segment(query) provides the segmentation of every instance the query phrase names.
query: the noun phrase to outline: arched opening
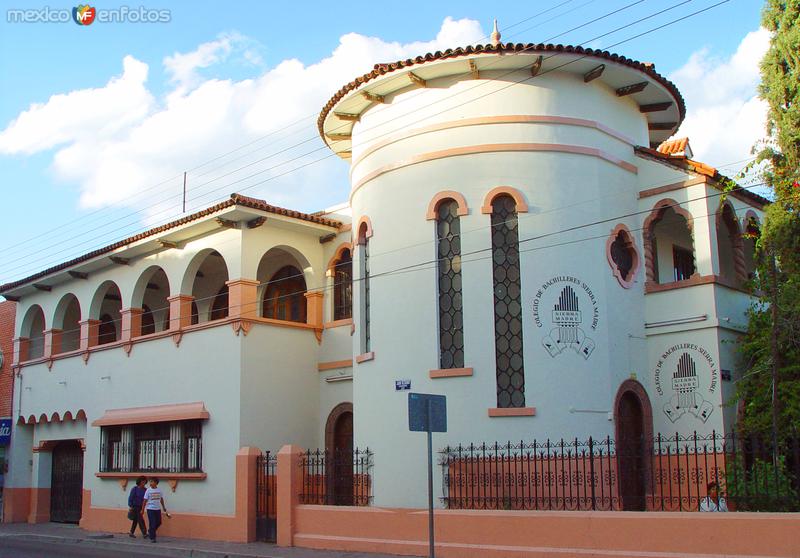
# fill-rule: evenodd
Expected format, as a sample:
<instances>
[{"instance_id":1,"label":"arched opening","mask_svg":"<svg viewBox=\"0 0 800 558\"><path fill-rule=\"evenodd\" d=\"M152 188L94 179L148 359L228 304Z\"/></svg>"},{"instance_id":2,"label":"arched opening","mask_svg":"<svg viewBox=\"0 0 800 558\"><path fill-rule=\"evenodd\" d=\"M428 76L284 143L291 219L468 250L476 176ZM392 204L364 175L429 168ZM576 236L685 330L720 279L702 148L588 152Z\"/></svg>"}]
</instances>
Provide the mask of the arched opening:
<instances>
[{"instance_id":1,"label":"arched opening","mask_svg":"<svg viewBox=\"0 0 800 558\"><path fill-rule=\"evenodd\" d=\"M194 298L192 309L192 323L204 323L211 320L226 318L228 314L228 288L226 283L229 279L227 266L221 254L214 249L196 256L201 263L196 269L192 282L191 294Z\"/></svg>"},{"instance_id":2,"label":"arched opening","mask_svg":"<svg viewBox=\"0 0 800 558\"><path fill-rule=\"evenodd\" d=\"M742 241L738 221L731 205L726 202L717 216L716 226L720 276L730 281L744 280L745 276L742 248Z\"/></svg>"},{"instance_id":3,"label":"arched opening","mask_svg":"<svg viewBox=\"0 0 800 558\"><path fill-rule=\"evenodd\" d=\"M28 339L28 351L27 358L31 360L33 359L40 358L44 355L44 341L45 321L43 309L38 305L34 305L28 310L22 323L21 336Z\"/></svg>"},{"instance_id":4,"label":"arched opening","mask_svg":"<svg viewBox=\"0 0 800 558\"><path fill-rule=\"evenodd\" d=\"M338 320L347 319L352 317L352 258L350 248L345 248L334 263L333 271L334 283L333 291L334 293L334 306L333 319Z\"/></svg>"},{"instance_id":5,"label":"arched opening","mask_svg":"<svg viewBox=\"0 0 800 558\"><path fill-rule=\"evenodd\" d=\"M96 293L93 300L91 318L99 320L98 344L101 345L118 341L121 337L121 320L122 298L118 286L112 282L108 281L103 283Z\"/></svg>"},{"instance_id":6,"label":"arched opening","mask_svg":"<svg viewBox=\"0 0 800 558\"><path fill-rule=\"evenodd\" d=\"M142 308L141 325L141 335L147 335L167 330L169 326L169 302L170 288L167 276L162 268L155 266L145 271L140 277L136 284L131 302L131 308Z\"/></svg>"},{"instance_id":7,"label":"arched opening","mask_svg":"<svg viewBox=\"0 0 800 558\"><path fill-rule=\"evenodd\" d=\"M360 313L359 342L361 353L365 354L372 352L370 300L370 262L369 258L370 246L370 240L373 234L371 222L367 217L363 217L358 227L357 240L358 247L359 285L359 309Z\"/></svg>"},{"instance_id":8,"label":"arched opening","mask_svg":"<svg viewBox=\"0 0 800 558\"><path fill-rule=\"evenodd\" d=\"M78 350L80 341L80 327L81 313L80 304L76 296L70 293L63 297L57 306L53 324L53 328L61 331L61 337L60 352L66 352Z\"/></svg>"},{"instance_id":9,"label":"arched opening","mask_svg":"<svg viewBox=\"0 0 800 558\"><path fill-rule=\"evenodd\" d=\"M622 509L628 511L644 511L647 505L648 453L652 443L652 408L648 397L642 385L634 380L625 380L617 392L614 408L615 422L615 441L619 483L619 496Z\"/></svg>"},{"instance_id":10,"label":"arched opening","mask_svg":"<svg viewBox=\"0 0 800 558\"><path fill-rule=\"evenodd\" d=\"M326 451L330 466L326 472L327 477L326 481L332 489L326 490L326 503L338 505L354 505L354 485L353 456L354 445L353 438L353 408L352 403L341 403L331 411L326 422Z\"/></svg>"},{"instance_id":11,"label":"arched opening","mask_svg":"<svg viewBox=\"0 0 800 558\"><path fill-rule=\"evenodd\" d=\"M297 267L289 265L280 269L272 276L267 284L262 301L262 315L267 318L304 323L306 322L307 306L305 298L306 286L303 274Z\"/></svg>"},{"instance_id":12,"label":"arched opening","mask_svg":"<svg viewBox=\"0 0 800 558\"><path fill-rule=\"evenodd\" d=\"M303 323L307 322L307 303L305 295L307 288L305 272L311 268L302 254L288 247L274 247L263 255L259 264L256 277L260 285L261 317Z\"/></svg>"},{"instance_id":13,"label":"arched opening","mask_svg":"<svg viewBox=\"0 0 800 558\"><path fill-rule=\"evenodd\" d=\"M756 248L757 242L760 237L760 225L756 217L750 216L747 220L745 228L745 232L742 239L742 247L745 271L747 279L751 280L756 277L757 267L757 263Z\"/></svg>"},{"instance_id":14,"label":"arched opening","mask_svg":"<svg viewBox=\"0 0 800 558\"><path fill-rule=\"evenodd\" d=\"M440 201L436 213L437 273L439 329L439 365L440 369L464 368L464 340L462 278L461 243L459 208L457 201L450 199Z\"/></svg>"},{"instance_id":15,"label":"arched opening","mask_svg":"<svg viewBox=\"0 0 800 558\"><path fill-rule=\"evenodd\" d=\"M613 230L607 242L606 252L608 261L614 275L622 287L629 288L633 286L636 273L637 273L640 261L639 255L632 236L628 228L623 224L619 224Z\"/></svg>"},{"instance_id":16,"label":"arched opening","mask_svg":"<svg viewBox=\"0 0 800 558\"><path fill-rule=\"evenodd\" d=\"M645 223L645 235L648 259L647 280L662 284L687 280L696 272L696 267L690 215L675 202L671 200L664 200L658 204L654 211Z\"/></svg>"}]
</instances>

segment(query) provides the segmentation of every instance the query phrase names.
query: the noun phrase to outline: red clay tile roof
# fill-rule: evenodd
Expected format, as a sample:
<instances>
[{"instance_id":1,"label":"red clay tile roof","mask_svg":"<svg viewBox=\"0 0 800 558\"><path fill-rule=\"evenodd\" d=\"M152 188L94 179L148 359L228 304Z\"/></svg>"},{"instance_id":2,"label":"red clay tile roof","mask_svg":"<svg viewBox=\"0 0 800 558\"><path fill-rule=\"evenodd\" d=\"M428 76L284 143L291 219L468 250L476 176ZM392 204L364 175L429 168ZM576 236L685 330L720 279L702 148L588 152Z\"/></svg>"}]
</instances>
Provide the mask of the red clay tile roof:
<instances>
[{"instance_id":1,"label":"red clay tile roof","mask_svg":"<svg viewBox=\"0 0 800 558\"><path fill-rule=\"evenodd\" d=\"M235 193L228 200L209 207L200 211L119 241L39 272L20 280L0 285L0 294L59 271L67 269L73 266L147 238L200 219L227 208L234 206L240 206L328 226L337 229L343 226L341 222L316 215L312 215L271 205L262 200Z\"/></svg>"},{"instance_id":2,"label":"red clay tile roof","mask_svg":"<svg viewBox=\"0 0 800 558\"><path fill-rule=\"evenodd\" d=\"M684 156L667 154L655 149L641 146L635 146L635 154L662 162L683 170L707 176L720 184L729 179L718 172L716 168L701 162L690 159ZM758 206L762 207L771 203L771 201L744 188L738 188L733 191L738 195L749 200Z\"/></svg>"},{"instance_id":3,"label":"red clay tile roof","mask_svg":"<svg viewBox=\"0 0 800 558\"><path fill-rule=\"evenodd\" d=\"M345 95L377 77L408 67L435 61L477 54L539 52L568 53L612 61L639 70L663 85L676 99L679 112L679 125L683 120L686 112L684 99L674 84L656 72L652 63L643 63L611 52L577 46L536 43L501 43L497 44L474 45L430 53L411 59L402 60L391 63L376 64L373 70L355 79L341 88L323 107L317 122L320 135L324 141L323 122L331 110Z\"/></svg>"},{"instance_id":4,"label":"red clay tile roof","mask_svg":"<svg viewBox=\"0 0 800 558\"><path fill-rule=\"evenodd\" d=\"M657 151L668 155L685 153L688 143L688 137L664 141L657 147Z\"/></svg>"}]
</instances>

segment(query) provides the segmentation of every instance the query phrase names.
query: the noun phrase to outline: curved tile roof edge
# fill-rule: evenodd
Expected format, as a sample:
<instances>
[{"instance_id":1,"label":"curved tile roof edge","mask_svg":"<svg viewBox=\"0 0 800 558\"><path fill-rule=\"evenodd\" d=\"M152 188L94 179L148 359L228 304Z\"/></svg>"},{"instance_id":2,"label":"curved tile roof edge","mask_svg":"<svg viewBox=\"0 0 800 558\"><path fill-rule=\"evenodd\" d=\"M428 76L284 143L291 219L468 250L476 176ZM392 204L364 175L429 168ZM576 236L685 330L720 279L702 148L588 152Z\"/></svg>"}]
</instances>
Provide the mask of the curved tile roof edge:
<instances>
[{"instance_id":1,"label":"curved tile roof edge","mask_svg":"<svg viewBox=\"0 0 800 558\"><path fill-rule=\"evenodd\" d=\"M221 210L237 205L298 219L316 223L338 229L342 226L341 222L268 204L263 200L235 193L229 199L189 215L137 234L51 267L19 280L0 285L0 294L60 271L65 270L76 265L136 242L208 216Z\"/></svg>"},{"instance_id":2,"label":"curved tile roof edge","mask_svg":"<svg viewBox=\"0 0 800 558\"><path fill-rule=\"evenodd\" d=\"M497 44L473 45L429 53L415 57L390 63L376 64L372 71L358 77L341 88L332 96L322 109L317 122L319 134L325 142L323 127L324 121L332 109L345 95L376 78L395 71L429 62L477 54L539 52L550 52L574 54L581 54L622 64L640 71L662 84L673 96L677 101L680 119L678 125L684 120L686 112L685 102L676 85L654 70L654 66L606 51L569 45L537 43L501 43Z\"/></svg>"}]
</instances>

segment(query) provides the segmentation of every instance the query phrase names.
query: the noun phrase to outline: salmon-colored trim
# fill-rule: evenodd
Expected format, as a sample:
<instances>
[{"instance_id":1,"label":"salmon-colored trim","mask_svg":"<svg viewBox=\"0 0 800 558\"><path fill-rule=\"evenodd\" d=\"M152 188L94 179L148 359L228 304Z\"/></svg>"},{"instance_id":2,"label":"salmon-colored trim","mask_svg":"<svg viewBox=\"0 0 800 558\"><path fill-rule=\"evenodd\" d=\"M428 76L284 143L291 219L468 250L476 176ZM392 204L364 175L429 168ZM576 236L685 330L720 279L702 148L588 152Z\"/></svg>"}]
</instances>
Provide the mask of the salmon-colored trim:
<instances>
[{"instance_id":1,"label":"salmon-colored trim","mask_svg":"<svg viewBox=\"0 0 800 558\"><path fill-rule=\"evenodd\" d=\"M339 234L340 233L348 232L352 230L352 225L351 223L347 223L347 224L341 226L339 230Z\"/></svg>"},{"instance_id":2,"label":"salmon-colored trim","mask_svg":"<svg viewBox=\"0 0 800 558\"><path fill-rule=\"evenodd\" d=\"M317 366L319 372L324 371L335 369L344 368L350 368L354 365L352 360L341 360L339 361L319 362Z\"/></svg>"},{"instance_id":3,"label":"salmon-colored trim","mask_svg":"<svg viewBox=\"0 0 800 558\"><path fill-rule=\"evenodd\" d=\"M371 221L369 217L363 214L358 221L357 227L355 228L356 234L356 243L360 245L363 244L363 240L371 238L373 235L373 229ZM362 227L366 227L364 234L364 239L361 238Z\"/></svg>"},{"instance_id":4,"label":"salmon-colored trim","mask_svg":"<svg viewBox=\"0 0 800 558\"><path fill-rule=\"evenodd\" d=\"M351 259L352 257L352 243L348 242L343 242L338 246L333 255L329 261L326 269L329 275L335 271L335 267L338 262L342 257L342 253L346 250L351 250Z\"/></svg>"},{"instance_id":5,"label":"salmon-colored trim","mask_svg":"<svg viewBox=\"0 0 800 558\"><path fill-rule=\"evenodd\" d=\"M356 356L355 359L356 363L360 364L361 363L369 361L374 360L375 356L375 352L368 352Z\"/></svg>"},{"instance_id":6,"label":"salmon-colored trim","mask_svg":"<svg viewBox=\"0 0 800 558\"><path fill-rule=\"evenodd\" d=\"M536 409L532 407L516 407L512 408L488 408L488 417L505 417L528 416L535 416L536 412Z\"/></svg>"},{"instance_id":7,"label":"salmon-colored trim","mask_svg":"<svg viewBox=\"0 0 800 558\"><path fill-rule=\"evenodd\" d=\"M483 204L481 208L481 213L486 214L491 214L493 211L492 204L495 198L501 195L506 194L512 197L515 201L517 213L526 213L529 209L524 197L520 191L510 186L498 186L489 191L484 198Z\"/></svg>"},{"instance_id":8,"label":"salmon-colored trim","mask_svg":"<svg viewBox=\"0 0 800 558\"><path fill-rule=\"evenodd\" d=\"M627 289L632 287L635 282L635 277L640 265L641 261L640 255L633 236L626 225L619 223L612 231L606 242L606 252L607 260L612 270L612 273L622 287ZM620 232L624 233L627 240L627 247L632 248L632 265L627 280L623 278L621 273L617 265L612 256L611 249L614 242Z\"/></svg>"},{"instance_id":9,"label":"salmon-colored trim","mask_svg":"<svg viewBox=\"0 0 800 558\"><path fill-rule=\"evenodd\" d=\"M21 488L10 487L6 486L3 490L3 523L19 523L27 521L30 512L31 494L31 489L27 487Z\"/></svg>"},{"instance_id":10,"label":"salmon-colored trim","mask_svg":"<svg viewBox=\"0 0 800 558\"><path fill-rule=\"evenodd\" d=\"M426 214L426 220L436 220L437 218L438 207L441 203L443 201L450 199L454 200L458 204L457 216L465 216L469 214L468 206L465 198L461 193L450 190L437 192L430 202Z\"/></svg>"},{"instance_id":11,"label":"salmon-colored trim","mask_svg":"<svg viewBox=\"0 0 800 558\"><path fill-rule=\"evenodd\" d=\"M434 378L461 377L468 377L473 375L473 368L469 367L470 368L461 368L439 369L434 369L429 371L429 377L433 379Z\"/></svg>"},{"instance_id":12,"label":"salmon-colored trim","mask_svg":"<svg viewBox=\"0 0 800 558\"><path fill-rule=\"evenodd\" d=\"M680 190L698 184L707 184L711 180L707 177L703 176L691 179L643 190L638 193L638 199L644 199L648 197L656 196L673 191Z\"/></svg>"},{"instance_id":13,"label":"salmon-colored trim","mask_svg":"<svg viewBox=\"0 0 800 558\"><path fill-rule=\"evenodd\" d=\"M444 158L487 153L512 152L553 152L584 155L599 158L634 174L639 174L636 166L599 149L576 145L541 143L498 143L496 144L484 144L454 148L421 154L379 168L363 177L353 184L350 197L351 201L356 191L370 181L386 173L421 163L428 162Z\"/></svg>"},{"instance_id":14,"label":"salmon-colored trim","mask_svg":"<svg viewBox=\"0 0 800 558\"><path fill-rule=\"evenodd\" d=\"M144 471L135 471L131 472L96 472L95 476L99 478L108 479L123 479L136 478L143 475L145 476L152 475L152 472ZM192 480L203 480L207 478L207 473L156 473L161 480L169 479Z\"/></svg>"},{"instance_id":15,"label":"salmon-colored trim","mask_svg":"<svg viewBox=\"0 0 800 558\"><path fill-rule=\"evenodd\" d=\"M339 327L348 326L353 324L352 318L346 318L344 319L336 320L329 322L324 323L323 326L324 329L330 329Z\"/></svg>"},{"instance_id":16,"label":"salmon-colored trim","mask_svg":"<svg viewBox=\"0 0 800 558\"><path fill-rule=\"evenodd\" d=\"M255 448L244 447L236 454L235 477L235 515L192 513L177 511L174 506L169 506L172 517L164 522L159 530L159 536L238 542L251 542L255 540L256 484L256 462L260 451ZM124 508L109 508L95 507L91 506L92 494L90 490L84 490L80 526L84 530L118 533L125 532L131 527ZM166 479L174 475L159 475Z\"/></svg>"},{"instance_id":17,"label":"salmon-colored trim","mask_svg":"<svg viewBox=\"0 0 800 558\"><path fill-rule=\"evenodd\" d=\"M209 418L211 414L206 410L203 402L186 403L108 410L102 416L91 423L92 426L101 426L122 425L197 419L205 420Z\"/></svg>"},{"instance_id":18,"label":"salmon-colored trim","mask_svg":"<svg viewBox=\"0 0 800 558\"><path fill-rule=\"evenodd\" d=\"M656 284L655 240L653 233L653 229L657 223L661 221L666 210L671 208L674 212L683 217L686 221L688 230L693 239L692 246L692 252L695 252L694 240L693 217L691 213L677 202L670 198L664 198L657 202L650 213L644 221L642 229L644 244L645 278L648 283Z\"/></svg>"},{"instance_id":19,"label":"salmon-colored trim","mask_svg":"<svg viewBox=\"0 0 800 558\"><path fill-rule=\"evenodd\" d=\"M636 142L631 138L603 124L593 120L560 116L542 115L499 115L495 116L468 118L454 121L439 123L414 129L407 132L394 135L372 145L360 155L357 159L352 162L351 168L354 168L373 153L391 144L416 136L428 133L457 128L484 125L507 124L556 124L583 127L596 129L630 146L634 146Z\"/></svg>"},{"instance_id":20,"label":"salmon-colored trim","mask_svg":"<svg viewBox=\"0 0 800 558\"><path fill-rule=\"evenodd\" d=\"M30 488L30 507L27 522L31 524L46 523L50 521L50 512L51 488Z\"/></svg>"}]
</instances>

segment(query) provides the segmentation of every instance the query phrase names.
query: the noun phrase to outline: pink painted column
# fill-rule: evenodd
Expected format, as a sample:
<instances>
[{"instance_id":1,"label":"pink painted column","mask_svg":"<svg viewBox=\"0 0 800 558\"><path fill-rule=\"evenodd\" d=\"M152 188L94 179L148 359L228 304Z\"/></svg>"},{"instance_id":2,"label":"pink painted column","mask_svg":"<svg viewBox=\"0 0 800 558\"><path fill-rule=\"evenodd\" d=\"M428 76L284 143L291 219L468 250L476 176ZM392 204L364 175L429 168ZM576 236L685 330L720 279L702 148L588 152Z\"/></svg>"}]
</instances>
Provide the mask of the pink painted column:
<instances>
[{"instance_id":1,"label":"pink painted column","mask_svg":"<svg viewBox=\"0 0 800 558\"><path fill-rule=\"evenodd\" d=\"M80 350L84 351L91 347L98 346L100 320L88 319L79 322L80 328Z\"/></svg>"},{"instance_id":2,"label":"pink painted column","mask_svg":"<svg viewBox=\"0 0 800 558\"><path fill-rule=\"evenodd\" d=\"M231 318L249 318L258 316L258 307L257 294L259 283L257 280L253 280L242 278L225 282L229 289L229 311L228 316Z\"/></svg>"},{"instance_id":3,"label":"pink painted column","mask_svg":"<svg viewBox=\"0 0 800 558\"><path fill-rule=\"evenodd\" d=\"M323 293L318 291L313 291L311 292L306 292L305 295L307 302L307 323L317 328L322 328L324 319L323 310Z\"/></svg>"},{"instance_id":4,"label":"pink painted column","mask_svg":"<svg viewBox=\"0 0 800 558\"><path fill-rule=\"evenodd\" d=\"M131 307L132 308L125 308L120 310L121 318L121 340L124 342L129 341L133 338L141 336L142 332L142 319L143 309Z\"/></svg>"},{"instance_id":5,"label":"pink painted column","mask_svg":"<svg viewBox=\"0 0 800 558\"><path fill-rule=\"evenodd\" d=\"M44 330L44 357L49 358L61 352L62 330L53 328L55 329Z\"/></svg>"},{"instance_id":6,"label":"pink painted column","mask_svg":"<svg viewBox=\"0 0 800 558\"><path fill-rule=\"evenodd\" d=\"M288 547L293 546L293 539L295 527L294 514L294 509L299 503L299 497L302 486L302 472L300 466L303 449L298 446L290 445L284 445L277 455L277 541L278 546Z\"/></svg>"},{"instance_id":7,"label":"pink painted column","mask_svg":"<svg viewBox=\"0 0 800 558\"><path fill-rule=\"evenodd\" d=\"M255 447L242 447L236 455L236 516L238 523L242 525L242 531L239 541L244 542L253 542L256 538L256 507L257 459L261 452Z\"/></svg>"},{"instance_id":8,"label":"pink painted column","mask_svg":"<svg viewBox=\"0 0 800 558\"><path fill-rule=\"evenodd\" d=\"M168 297L170 321L170 331L175 331L191 325L192 303L195 297L188 295L179 294L174 296Z\"/></svg>"},{"instance_id":9,"label":"pink painted column","mask_svg":"<svg viewBox=\"0 0 800 558\"><path fill-rule=\"evenodd\" d=\"M29 359L30 339L25 337L21 337L14 339L14 347L13 364L16 365Z\"/></svg>"}]
</instances>

